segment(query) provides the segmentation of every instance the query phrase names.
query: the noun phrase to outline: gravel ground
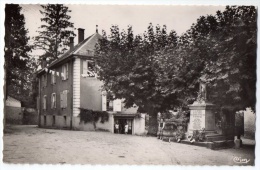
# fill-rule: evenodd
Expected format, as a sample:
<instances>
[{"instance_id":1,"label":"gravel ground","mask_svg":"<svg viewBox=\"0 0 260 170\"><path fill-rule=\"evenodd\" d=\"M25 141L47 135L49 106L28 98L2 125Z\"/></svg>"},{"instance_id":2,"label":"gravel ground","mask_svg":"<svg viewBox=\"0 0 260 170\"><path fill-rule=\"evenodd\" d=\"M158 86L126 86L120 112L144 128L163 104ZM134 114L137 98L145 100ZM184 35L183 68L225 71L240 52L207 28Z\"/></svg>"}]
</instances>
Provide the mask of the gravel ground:
<instances>
[{"instance_id":1,"label":"gravel ground","mask_svg":"<svg viewBox=\"0 0 260 170\"><path fill-rule=\"evenodd\" d=\"M38 128L35 126L29 126L22 125L18 126L8 126L3 138L4 143L3 160L6 163L13 163L62 164L115 164L132 164L139 165L143 164L156 165L223 165L254 165L254 148L249 148L213 150L202 147L195 146L176 143L172 143L161 141L154 137L147 137L118 134L114 134L107 132L91 132L79 131L59 130ZM247 164L240 164L233 161L235 156L244 159L251 159Z\"/></svg>"}]
</instances>

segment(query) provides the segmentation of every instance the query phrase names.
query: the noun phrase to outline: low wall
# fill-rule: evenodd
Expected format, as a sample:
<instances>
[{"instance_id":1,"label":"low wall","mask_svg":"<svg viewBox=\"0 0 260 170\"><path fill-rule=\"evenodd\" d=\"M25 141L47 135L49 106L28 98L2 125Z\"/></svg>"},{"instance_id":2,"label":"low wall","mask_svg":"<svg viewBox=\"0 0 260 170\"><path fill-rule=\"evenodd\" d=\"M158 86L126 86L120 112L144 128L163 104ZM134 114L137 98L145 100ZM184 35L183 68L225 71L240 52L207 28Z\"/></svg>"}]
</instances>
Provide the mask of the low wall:
<instances>
[{"instance_id":1,"label":"low wall","mask_svg":"<svg viewBox=\"0 0 260 170\"><path fill-rule=\"evenodd\" d=\"M5 112L4 110L5 122L7 124L22 124L23 122L23 115L22 108L20 107L5 106Z\"/></svg>"},{"instance_id":2,"label":"low wall","mask_svg":"<svg viewBox=\"0 0 260 170\"><path fill-rule=\"evenodd\" d=\"M113 114L109 114L109 118L107 122L101 123L100 120L102 119L100 119L95 123L96 127L95 129L93 122L92 124L92 122L88 122L86 123L82 121L81 123L80 118L81 117L73 117L73 129L78 130L89 131L93 131L97 130L113 132L113 126L114 122L113 118Z\"/></svg>"},{"instance_id":3,"label":"low wall","mask_svg":"<svg viewBox=\"0 0 260 170\"><path fill-rule=\"evenodd\" d=\"M134 134L137 135L145 135L147 134L147 130L145 128L145 114L141 114L141 117L139 118L135 117L137 118L134 118Z\"/></svg>"},{"instance_id":4,"label":"low wall","mask_svg":"<svg viewBox=\"0 0 260 170\"><path fill-rule=\"evenodd\" d=\"M92 131L99 130L104 131L108 131L112 133L114 133L114 118L113 113L109 113L109 120L106 122L102 123L101 124L100 119L96 122L96 130L92 122L90 124L90 122L88 123L80 122L80 118L78 117L74 117L73 120L73 127L75 130ZM139 118L134 118L133 123L134 130L133 134L136 135L145 135L147 134L147 130L145 128L145 114L141 114L141 117Z\"/></svg>"},{"instance_id":5,"label":"low wall","mask_svg":"<svg viewBox=\"0 0 260 170\"><path fill-rule=\"evenodd\" d=\"M30 125L37 125L38 123L38 113L36 109L30 108L26 108L23 113L23 124Z\"/></svg>"},{"instance_id":6,"label":"low wall","mask_svg":"<svg viewBox=\"0 0 260 170\"><path fill-rule=\"evenodd\" d=\"M244 137L252 139L255 139L256 122L256 115L252 110L248 108L244 113Z\"/></svg>"},{"instance_id":7,"label":"low wall","mask_svg":"<svg viewBox=\"0 0 260 170\"><path fill-rule=\"evenodd\" d=\"M76 130L89 131L93 131L97 130L104 131L108 131L112 133L114 133L114 118L113 113L109 113L109 118L107 122L102 123L101 124L100 119L95 123L96 127L97 128L95 128L93 123L91 122L85 123L81 121L79 116L75 116L72 121L73 127L72 129ZM61 116L53 115L41 115L41 121L40 123L41 127L52 128L70 128L70 117ZM141 114L141 117L138 117L134 118L133 122L134 132L135 135L145 135L147 134L147 130L145 128L145 114Z\"/></svg>"}]
</instances>

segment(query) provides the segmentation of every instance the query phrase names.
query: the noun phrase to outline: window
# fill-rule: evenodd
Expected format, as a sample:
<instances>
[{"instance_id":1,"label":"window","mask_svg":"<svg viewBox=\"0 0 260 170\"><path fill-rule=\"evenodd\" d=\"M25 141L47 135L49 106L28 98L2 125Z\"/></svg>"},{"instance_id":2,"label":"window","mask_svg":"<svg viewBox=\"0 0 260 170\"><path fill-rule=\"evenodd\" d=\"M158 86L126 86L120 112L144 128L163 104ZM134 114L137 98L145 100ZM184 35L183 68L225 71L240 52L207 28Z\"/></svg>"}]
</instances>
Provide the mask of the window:
<instances>
[{"instance_id":1,"label":"window","mask_svg":"<svg viewBox=\"0 0 260 170\"><path fill-rule=\"evenodd\" d=\"M107 95L106 91L102 91L101 95L102 105L102 111L107 111Z\"/></svg>"},{"instance_id":2,"label":"window","mask_svg":"<svg viewBox=\"0 0 260 170\"><path fill-rule=\"evenodd\" d=\"M111 100L107 100L107 111L113 111L113 101Z\"/></svg>"},{"instance_id":3,"label":"window","mask_svg":"<svg viewBox=\"0 0 260 170\"><path fill-rule=\"evenodd\" d=\"M93 61L88 60L84 60L83 63L83 69L82 74L87 77L96 77L95 62Z\"/></svg>"},{"instance_id":4,"label":"window","mask_svg":"<svg viewBox=\"0 0 260 170\"><path fill-rule=\"evenodd\" d=\"M102 94L102 111L113 111L113 99L112 99L113 97L111 93L110 92L102 91L101 96Z\"/></svg>"},{"instance_id":5,"label":"window","mask_svg":"<svg viewBox=\"0 0 260 170\"><path fill-rule=\"evenodd\" d=\"M45 75L42 75L42 85L43 89L45 87L47 87L47 74L43 74Z\"/></svg>"},{"instance_id":6,"label":"window","mask_svg":"<svg viewBox=\"0 0 260 170\"><path fill-rule=\"evenodd\" d=\"M41 82L42 87L45 87L45 78L43 74L42 77L42 84Z\"/></svg>"},{"instance_id":7,"label":"window","mask_svg":"<svg viewBox=\"0 0 260 170\"><path fill-rule=\"evenodd\" d=\"M55 116L53 116L53 123L52 121L53 125L52 123L53 127L55 124Z\"/></svg>"},{"instance_id":8,"label":"window","mask_svg":"<svg viewBox=\"0 0 260 170\"><path fill-rule=\"evenodd\" d=\"M68 117L64 116L64 124L66 127L67 123L67 118Z\"/></svg>"},{"instance_id":9,"label":"window","mask_svg":"<svg viewBox=\"0 0 260 170\"><path fill-rule=\"evenodd\" d=\"M55 70L51 72L52 76L51 74L51 84L55 84L56 82L56 74Z\"/></svg>"},{"instance_id":10,"label":"window","mask_svg":"<svg viewBox=\"0 0 260 170\"><path fill-rule=\"evenodd\" d=\"M108 93L104 91L102 93L102 111L112 111L116 112L117 111L121 111L121 106L122 108L121 103L122 103L121 99L115 99L114 101L112 94L108 92Z\"/></svg>"},{"instance_id":11,"label":"window","mask_svg":"<svg viewBox=\"0 0 260 170\"><path fill-rule=\"evenodd\" d=\"M47 96L45 94L43 97L43 110L46 110L47 108Z\"/></svg>"},{"instance_id":12,"label":"window","mask_svg":"<svg viewBox=\"0 0 260 170\"><path fill-rule=\"evenodd\" d=\"M44 116L44 125L45 127L47 123L46 119L46 116Z\"/></svg>"},{"instance_id":13,"label":"window","mask_svg":"<svg viewBox=\"0 0 260 170\"><path fill-rule=\"evenodd\" d=\"M67 100L68 90L65 90L61 92L60 95L60 107L63 108L67 108Z\"/></svg>"},{"instance_id":14,"label":"window","mask_svg":"<svg viewBox=\"0 0 260 170\"><path fill-rule=\"evenodd\" d=\"M67 80L68 78L68 63L67 63L63 65L62 68L62 73L61 74L62 80Z\"/></svg>"},{"instance_id":15,"label":"window","mask_svg":"<svg viewBox=\"0 0 260 170\"><path fill-rule=\"evenodd\" d=\"M51 98L51 107L52 109L56 108L56 93L52 93Z\"/></svg>"},{"instance_id":16,"label":"window","mask_svg":"<svg viewBox=\"0 0 260 170\"><path fill-rule=\"evenodd\" d=\"M64 98L63 92L61 92L60 95L60 108L64 108L63 103L63 99L64 101L63 97Z\"/></svg>"}]
</instances>

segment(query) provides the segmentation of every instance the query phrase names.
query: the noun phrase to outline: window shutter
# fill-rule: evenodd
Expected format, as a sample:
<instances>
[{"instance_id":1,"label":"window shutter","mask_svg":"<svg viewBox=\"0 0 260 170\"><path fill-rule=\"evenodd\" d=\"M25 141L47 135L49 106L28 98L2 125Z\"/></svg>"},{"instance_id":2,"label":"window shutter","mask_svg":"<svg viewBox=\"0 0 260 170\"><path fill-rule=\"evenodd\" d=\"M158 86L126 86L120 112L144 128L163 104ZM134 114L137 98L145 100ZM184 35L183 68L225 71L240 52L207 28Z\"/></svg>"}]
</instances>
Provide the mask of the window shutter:
<instances>
[{"instance_id":1,"label":"window shutter","mask_svg":"<svg viewBox=\"0 0 260 170\"><path fill-rule=\"evenodd\" d=\"M103 91L101 94L102 96L102 111L107 111L107 99L106 92Z\"/></svg>"},{"instance_id":2,"label":"window shutter","mask_svg":"<svg viewBox=\"0 0 260 170\"><path fill-rule=\"evenodd\" d=\"M51 108L56 108L56 94L54 93L52 93L51 100Z\"/></svg>"},{"instance_id":3,"label":"window shutter","mask_svg":"<svg viewBox=\"0 0 260 170\"><path fill-rule=\"evenodd\" d=\"M83 60L83 70L82 74L87 74L88 69L87 65L88 67L87 61L85 60Z\"/></svg>"},{"instance_id":4,"label":"window shutter","mask_svg":"<svg viewBox=\"0 0 260 170\"><path fill-rule=\"evenodd\" d=\"M113 111L119 111L120 113L121 109L121 99L117 99L113 101Z\"/></svg>"},{"instance_id":5,"label":"window shutter","mask_svg":"<svg viewBox=\"0 0 260 170\"><path fill-rule=\"evenodd\" d=\"M45 87L47 87L47 73L45 76Z\"/></svg>"},{"instance_id":6,"label":"window shutter","mask_svg":"<svg viewBox=\"0 0 260 170\"><path fill-rule=\"evenodd\" d=\"M51 75L51 84L55 84L53 82L53 76L52 71L50 71Z\"/></svg>"},{"instance_id":7,"label":"window shutter","mask_svg":"<svg viewBox=\"0 0 260 170\"><path fill-rule=\"evenodd\" d=\"M40 102L39 97L37 97L37 104L36 102L37 106L36 107L38 111L40 108L40 104L39 100Z\"/></svg>"},{"instance_id":8,"label":"window shutter","mask_svg":"<svg viewBox=\"0 0 260 170\"><path fill-rule=\"evenodd\" d=\"M53 77L54 81L53 81L55 85L56 81L56 76L55 71Z\"/></svg>"},{"instance_id":9,"label":"window shutter","mask_svg":"<svg viewBox=\"0 0 260 170\"><path fill-rule=\"evenodd\" d=\"M44 87L44 75L42 75L42 81L40 82L42 82L41 86Z\"/></svg>"},{"instance_id":10,"label":"window shutter","mask_svg":"<svg viewBox=\"0 0 260 170\"><path fill-rule=\"evenodd\" d=\"M53 108L53 92L51 95L51 108Z\"/></svg>"},{"instance_id":11,"label":"window shutter","mask_svg":"<svg viewBox=\"0 0 260 170\"><path fill-rule=\"evenodd\" d=\"M63 101L64 103L64 108L66 108L67 102L67 94L66 89L63 94L64 96L63 100L64 99Z\"/></svg>"},{"instance_id":12,"label":"window shutter","mask_svg":"<svg viewBox=\"0 0 260 170\"><path fill-rule=\"evenodd\" d=\"M61 71L61 79L64 80L65 80L64 74L65 70L64 72L65 68L65 66L64 65L60 68L62 68Z\"/></svg>"},{"instance_id":13,"label":"window shutter","mask_svg":"<svg viewBox=\"0 0 260 170\"><path fill-rule=\"evenodd\" d=\"M48 96L44 95L43 100L43 109L46 110L47 106L46 108L47 102L47 97Z\"/></svg>"},{"instance_id":14,"label":"window shutter","mask_svg":"<svg viewBox=\"0 0 260 170\"><path fill-rule=\"evenodd\" d=\"M42 109L45 110L45 97L43 95L42 105Z\"/></svg>"},{"instance_id":15,"label":"window shutter","mask_svg":"<svg viewBox=\"0 0 260 170\"><path fill-rule=\"evenodd\" d=\"M43 83L42 84L43 87L45 87L45 75L43 75L42 80Z\"/></svg>"},{"instance_id":16,"label":"window shutter","mask_svg":"<svg viewBox=\"0 0 260 170\"><path fill-rule=\"evenodd\" d=\"M55 84L56 82L56 73L54 69L52 72L52 84Z\"/></svg>"},{"instance_id":17,"label":"window shutter","mask_svg":"<svg viewBox=\"0 0 260 170\"><path fill-rule=\"evenodd\" d=\"M45 110L47 110L47 96L45 96Z\"/></svg>"},{"instance_id":18,"label":"window shutter","mask_svg":"<svg viewBox=\"0 0 260 170\"><path fill-rule=\"evenodd\" d=\"M60 95L60 107L63 108L63 92L61 92Z\"/></svg>"},{"instance_id":19,"label":"window shutter","mask_svg":"<svg viewBox=\"0 0 260 170\"><path fill-rule=\"evenodd\" d=\"M67 108L67 107L68 99L67 101L68 97L68 90L65 90L65 108Z\"/></svg>"},{"instance_id":20,"label":"window shutter","mask_svg":"<svg viewBox=\"0 0 260 170\"><path fill-rule=\"evenodd\" d=\"M56 93L52 94L54 95L53 98L54 96L53 101L54 99L53 104L53 108L56 108Z\"/></svg>"},{"instance_id":21,"label":"window shutter","mask_svg":"<svg viewBox=\"0 0 260 170\"><path fill-rule=\"evenodd\" d=\"M66 65L66 79L68 79L69 73L68 74L69 69L68 66L68 62Z\"/></svg>"}]
</instances>

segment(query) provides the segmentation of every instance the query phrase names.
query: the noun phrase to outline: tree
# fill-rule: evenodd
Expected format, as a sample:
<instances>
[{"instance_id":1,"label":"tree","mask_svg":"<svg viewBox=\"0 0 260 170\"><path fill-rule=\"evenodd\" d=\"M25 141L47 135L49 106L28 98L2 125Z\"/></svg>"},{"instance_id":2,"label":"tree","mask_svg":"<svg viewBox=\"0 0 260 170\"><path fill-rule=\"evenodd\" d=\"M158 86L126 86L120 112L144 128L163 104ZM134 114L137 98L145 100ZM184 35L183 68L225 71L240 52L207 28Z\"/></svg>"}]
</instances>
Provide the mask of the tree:
<instances>
[{"instance_id":1,"label":"tree","mask_svg":"<svg viewBox=\"0 0 260 170\"><path fill-rule=\"evenodd\" d=\"M208 43L208 36L211 31L216 29L216 24L217 22L213 16L203 16L198 19L196 24L192 24L191 28L184 33L178 40L179 40L175 48L169 47L160 53L161 57L160 57L158 62L163 74L159 80L165 83L161 83L166 90L170 91L175 94L179 102L175 107L184 107L191 103L195 101L198 95L198 90L199 80L206 65L209 58L209 53L210 47Z\"/></svg>"},{"instance_id":2,"label":"tree","mask_svg":"<svg viewBox=\"0 0 260 170\"><path fill-rule=\"evenodd\" d=\"M32 48L28 43L29 38L27 34L28 30L24 26L25 24L24 15L20 13L21 9L20 5L12 4L6 4L5 13L5 62L6 84L6 95L10 95L15 97L23 101L28 98L28 93L30 86L30 82L28 81L30 74L30 68L28 65L29 60L29 56L28 52L30 52Z\"/></svg>"},{"instance_id":3,"label":"tree","mask_svg":"<svg viewBox=\"0 0 260 170\"><path fill-rule=\"evenodd\" d=\"M50 4L46 5L42 5L40 6L44 9L39 11L43 16L43 18L41 18L41 21L44 22L39 28L40 30L38 31L39 35L35 37L35 46L39 49L43 50L45 52L43 56L44 57L49 57L50 61L50 62L58 58L58 56L64 53L67 49L67 47L69 43L69 37L71 36L75 36L74 32L73 31L74 24L69 21L71 17L67 14L72 11L70 10L65 6L61 4Z\"/></svg>"},{"instance_id":4,"label":"tree","mask_svg":"<svg viewBox=\"0 0 260 170\"><path fill-rule=\"evenodd\" d=\"M144 112L148 113L150 117L148 134L155 135L157 131L157 113L161 110L165 110L165 107L161 107L164 105L169 107L170 104L174 103L175 98L169 96L173 95L163 90L157 80L160 75L160 71L158 68L156 60L161 56L157 54L160 50L169 45L172 46L177 43L177 37L174 31L171 32L170 37L167 33L166 26L161 27L156 25L156 32L154 32L153 24L149 24L147 31L142 35L133 36L132 26L129 26L127 32L123 31L120 33L118 26L112 26L111 33L108 38L105 32L103 32L103 39L101 39L96 51L97 59L98 57L97 63L100 68L98 73L101 79L104 83L104 89L113 93L115 98L126 99L124 100L126 107L130 107L136 104L139 108L139 112Z\"/></svg>"},{"instance_id":5,"label":"tree","mask_svg":"<svg viewBox=\"0 0 260 170\"><path fill-rule=\"evenodd\" d=\"M232 112L250 107L254 108L256 99L256 11L254 7L231 7L227 6L225 12L217 12L215 16L208 15L200 17L191 27L188 31L178 38L173 30L168 36L165 25L161 30L160 26L156 26L155 32L151 23L143 36L138 35L134 37L131 26L127 31L120 32L117 26L111 27L111 33L108 37L103 32L103 37L97 47L97 62L100 67L99 74L101 79L104 83L104 89L112 91L116 98L124 98L126 106L131 107L134 103L139 107L139 111L148 113L150 116L149 128L148 133L155 134L156 130L156 112L163 111L175 107L184 107L196 100L198 96L199 84L202 79L208 83L210 100L221 108L231 108Z\"/></svg>"},{"instance_id":6,"label":"tree","mask_svg":"<svg viewBox=\"0 0 260 170\"><path fill-rule=\"evenodd\" d=\"M197 23L193 24L187 32L180 37L180 41L176 50L166 50L161 54L165 56L160 58L161 66L164 77L172 75L176 77L168 80L164 79L164 81L168 81L168 87L164 87L173 91L179 91L178 98L185 102L190 103L196 100L199 82L201 78L208 83L210 101L221 107L231 108L232 112L250 107L254 109L256 100L256 27L256 8L251 6L231 7L227 6L224 12L218 11L215 16L203 16L198 19ZM176 67L169 72L169 67L175 64ZM177 55L181 60L176 60Z\"/></svg>"},{"instance_id":7,"label":"tree","mask_svg":"<svg viewBox=\"0 0 260 170\"><path fill-rule=\"evenodd\" d=\"M210 80L211 88L213 92L213 100L220 105L224 106L228 104L235 111L243 110L250 106L254 111L256 102L256 69L257 29L257 16L255 7L251 6L227 6L225 12L217 12L218 29L211 34L209 39L214 46L211 47L211 54L218 60L212 60L216 62L209 63L205 69L205 78ZM221 100L215 96L222 96Z\"/></svg>"}]
</instances>

